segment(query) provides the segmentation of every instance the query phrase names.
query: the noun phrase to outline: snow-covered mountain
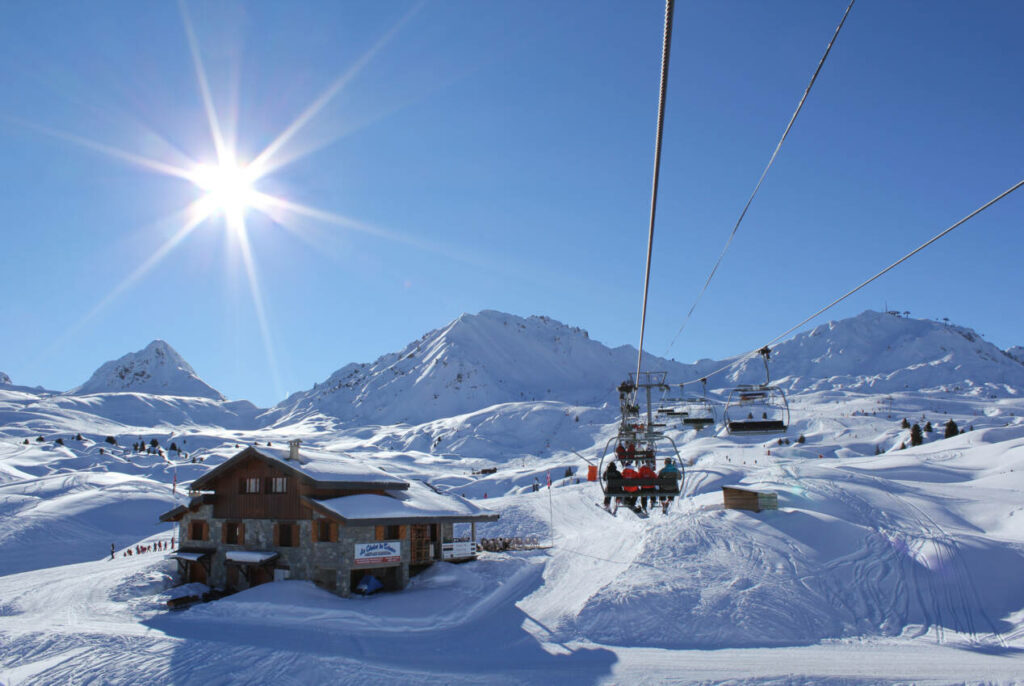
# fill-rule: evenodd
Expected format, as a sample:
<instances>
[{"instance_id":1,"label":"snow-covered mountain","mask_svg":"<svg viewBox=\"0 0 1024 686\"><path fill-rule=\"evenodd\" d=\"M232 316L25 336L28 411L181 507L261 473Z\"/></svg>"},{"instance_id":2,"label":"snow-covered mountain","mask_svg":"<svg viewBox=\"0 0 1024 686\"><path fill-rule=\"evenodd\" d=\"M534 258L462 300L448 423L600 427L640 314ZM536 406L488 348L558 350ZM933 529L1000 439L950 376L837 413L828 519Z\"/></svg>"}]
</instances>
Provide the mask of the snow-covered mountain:
<instances>
[{"instance_id":1,"label":"snow-covered mountain","mask_svg":"<svg viewBox=\"0 0 1024 686\"><path fill-rule=\"evenodd\" d=\"M855 317L826 323L772 347L770 368L772 380L792 391L845 390L881 393L922 390L1004 395L1024 393L1024 364L985 340L969 328L927 320L906 318L873 311L867 311ZM760 358L751 358L736 366L726 377L731 383L756 383L764 380L764 368Z\"/></svg>"},{"instance_id":2,"label":"snow-covered mountain","mask_svg":"<svg viewBox=\"0 0 1024 686\"><path fill-rule=\"evenodd\" d=\"M8 375L0 371L0 384L5 385L11 385L12 381Z\"/></svg>"},{"instance_id":3,"label":"snow-covered mountain","mask_svg":"<svg viewBox=\"0 0 1024 686\"><path fill-rule=\"evenodd\" d=\"M383 356L371 364L348 364L308 391L293 394L276 408L285 416L294 416L316 411L348 421L377 424L418 423L460 415L502 403L551 400L588 405L599 405L616 400L614 389L636 365L636 349L626 345L613 349L591 339L587 332L543 316L523 317L487 310L475 315L464 314L441 329L431 331L399 352ZM650 365L678 376L690 373L690 367L651 356Z\"/></svg>"},{"instance_id":4,"label":"snow-covered mountain","mask_svg":"<svg viewBox=\"0 0 1024 686\"><path fill-rule=\"evenodd\" d=\"M142 350L128 354L116 360L104 363L84 384L68 392L74 395L82 395L112 392L136 392L149 394L206 398L216 400L226 400L225 396L201 380L190 365L166 341L154 340Z\"/></svg>"},{"instance_id":5,"label":"snow-covered mountain","mask_svg":"<svg viewBox=\"0 0 1024 686\"><path fill-rule=\"evenodd\" d=\"M317 412L346 421L377 424L420 423L473 412L499 404L527 401L552 400L594 406L615 402L614 387L635 367L636 349L629 345L611 349L589 338L587 332L544 317L525 317L485 310L477 315L464 314L443 328L432 331L399 352L383 356L371 364L348 364L308 391L293 394L273 410L280 422ZM792 391L844 390L884 392L927 390L1005 395L1024 392L1024 365L967 328L867 311L855 317L829 322L781 343L772 349L771 378ZM670 384L694 380L726 366L731 360L703 360L688 365L648 355L646 368L667 371ZM735 384L764 382L762 360L756 356L709 380L711 389L725 389Z\"/></svg>"},{"instance_id":6,"label":"snow-covered mountain","mask_svg":"<svg viewBox=\"0 0 1024 686\"><path fill-rule=\"evenodd\" d=\"M1013 346L1006 350L1006 354L1023 364L1024 364L1024 346Z\"/></svg>"}]
</instances>

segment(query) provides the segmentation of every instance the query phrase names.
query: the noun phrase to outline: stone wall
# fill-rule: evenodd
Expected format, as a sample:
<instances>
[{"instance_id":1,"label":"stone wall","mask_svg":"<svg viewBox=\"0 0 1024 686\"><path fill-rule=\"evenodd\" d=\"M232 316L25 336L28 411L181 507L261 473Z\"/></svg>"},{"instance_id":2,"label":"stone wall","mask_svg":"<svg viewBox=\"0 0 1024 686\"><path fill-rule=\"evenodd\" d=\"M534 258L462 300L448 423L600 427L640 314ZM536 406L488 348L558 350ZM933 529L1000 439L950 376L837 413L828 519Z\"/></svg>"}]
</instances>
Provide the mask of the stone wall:
<instances>
[{"instance_id":1,"label":"stone wall","mask_svg":"<svg viewBox=\"0 0 1024 686\"><path fill-rule=\"evenodd\" d=\"M405 538L399 541L401 550L401 562L382 565L354 565L355 544L377 541L375 526L351 526L337 525L337 542L315 542L313 533L321 517L315 514L312 520L288 521L298 525L298 539L295 546L274 546L274 525L278 520L264 519L244 519L244 542L238 545L222 543L224 525L227 520L213 518L213 506L205 503L195 512L186 512L179 525L179 538L181 549L211 551L208 586L223 587L227 584L226 551L239 550L277 552L276 569L288 569L288 578L310 580L342 596L350 595L351 571L400 567L398 582L399 588L405 588L409 579L410 549L407 526ZM190 523L194 520L205 520L208 525L208 540L198 541L189 538ZM241 574L238 581L240 590L246 587L245 578ZM444 525L443 529L449 537L452 525Z\"/></svg>"}]
</instances>

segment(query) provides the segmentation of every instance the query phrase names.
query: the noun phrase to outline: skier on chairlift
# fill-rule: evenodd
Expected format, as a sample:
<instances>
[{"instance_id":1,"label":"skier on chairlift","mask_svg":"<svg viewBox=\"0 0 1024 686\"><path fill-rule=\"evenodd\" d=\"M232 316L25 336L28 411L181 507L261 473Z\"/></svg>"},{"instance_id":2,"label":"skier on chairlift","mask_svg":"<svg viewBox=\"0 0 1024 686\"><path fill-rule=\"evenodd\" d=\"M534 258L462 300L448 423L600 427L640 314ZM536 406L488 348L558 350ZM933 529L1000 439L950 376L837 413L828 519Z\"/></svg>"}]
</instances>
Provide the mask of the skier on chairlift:
<instances>
[{"instance_id":1,"label":"skier on chairlift","mask_svg":"<svg viewBox=\"0 0 1024 686\"><path fill-rule=\"evenodd\" d=\"M655 485L646 485L641 487L640 507L643 512L647 512L649 503L652 507L658 498L654 495ZM639 478L644 479L655 479L657 474L654 468L653 456L650 460L646 460L640 467L638 473Z\"/></svg>"},{"instance_id":2,"label":"skier on chairlift","mask_svg":"<svg viewBox=\"0 0 1024 686\"><path fill-rule=\"evenodd\" d=\"M610 490L613 480L622 480L622 475L617 468L615 461L611 461L605 471L603 477L608 483L608 487ZM604 505L605 509L609 509L611 504L612 496L606 492L606 495L604 499Z\"/></svg>"},{"instance_id":3,"label":"skier on chairlift","mask_svg":"<svg viewBox=\"0 0 1024 686\"><path fill-rule=\"evenodd\" d=\"M625 499L626 506L637 512L637 498L636 493L638 490L638 486L624 486L623 490L629 494ZM639 478L639 474L630 462L626 462L622 468L622 479L635 479Z\"/></svg>"}]
</instances>

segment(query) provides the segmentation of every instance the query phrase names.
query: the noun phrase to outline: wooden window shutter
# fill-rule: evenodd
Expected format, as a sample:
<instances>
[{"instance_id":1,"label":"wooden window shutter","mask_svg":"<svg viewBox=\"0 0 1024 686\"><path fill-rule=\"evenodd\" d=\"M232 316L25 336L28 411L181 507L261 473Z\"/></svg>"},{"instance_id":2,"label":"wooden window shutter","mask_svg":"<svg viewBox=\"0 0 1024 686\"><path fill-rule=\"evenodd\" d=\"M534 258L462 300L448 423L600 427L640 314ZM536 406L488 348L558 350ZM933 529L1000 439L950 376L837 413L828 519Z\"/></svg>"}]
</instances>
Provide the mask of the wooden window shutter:
<instances>
[{"instance_id":1,"label":"wooden window shutter","mask_svg":"<svg viewBox=\"0 0 1024 686\"><path fill-rule=\"evenodd\" d=\"M316 519L312 519L310 528L311 532L311 543L316 543L319 539L319 534L320 522L323 520Z\"/></svg>"},{"instance_id":2,"label":"wooden window shutter","mask_svg":"<svg viewBox=\"0 0 1024 686\"><path fill-rule=\"evenodd\" d=\"M221 527L221 543L227 543L228 526L229 528L228 522L224 522Z\"/></svg>"},{"instance_id":3,"label":"wooden window shutter","mask_svg":"<svg viewBox=\"0 0 1024 686\"><path fill-rule=\"evenodd\" d=\"M386 527L379 525L375 527L375 540L380 541L385 540L386 536Z\"/></svg>"},{"instance_id":4,"label":"wooden window shutter","mask_svg":"<svg viewBox=\"0 0 1024 686\"><path fill-rule=\"evenodd\" d=\"M406 526L404 525L400 525L399 528L399 532L398 539L401 540L405 540L406 538Z\"/></svg>"},{"instance_id":5,"label":"wooden window shutter","mask_svg":"<svg viewBox=\"0 0 1024 686\"><path fill-rule=\"evenodd\" d=\"M275 523L273 527L273 542L274 546L280 546L280 524Z\"/></svg>"},{"instance_id":6,"label":"wooden window shutter","mask_svg":"<svg viewBox=\"0 0 1024 686\"><path fill-rule=\"evenodd\" d=\"M338 538L338 527L336 522L330 522L330 542L337 542Z\"/></svg>"},{"instance_id":7,"label":"wooden window shutter","mask_svg":"<svg viewBox=\"0 0 1024 686\"><path fill-rule=\"evenodd\" d=\"M209 523L205 521L203 523L203 536L202 540L210 540Z\"/></svg>"}]
</instances>

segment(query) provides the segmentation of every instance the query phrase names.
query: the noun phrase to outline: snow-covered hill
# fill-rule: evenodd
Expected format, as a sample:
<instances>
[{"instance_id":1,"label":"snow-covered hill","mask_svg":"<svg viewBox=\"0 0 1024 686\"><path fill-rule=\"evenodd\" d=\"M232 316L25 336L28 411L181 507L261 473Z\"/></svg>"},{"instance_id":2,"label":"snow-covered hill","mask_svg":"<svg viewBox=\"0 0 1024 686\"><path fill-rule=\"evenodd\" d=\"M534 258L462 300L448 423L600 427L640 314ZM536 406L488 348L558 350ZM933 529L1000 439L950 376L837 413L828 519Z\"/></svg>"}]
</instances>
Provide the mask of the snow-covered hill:
<instances>
[{"instance_id":1,"label":"snow-covered hill","mask_svg":"<svg viewBox=\"0 0 1024 686\"><path fill-rule=\"evenodd\" d=\"M443 328L430 332L398 352L383 356L371 364L348 364L308 391L295 393L275 408L281 417L298 416L315 411L351 422L381 424L406 423L415 424L471 412L502 403L551 400L596 406L616 399L614 389L635 365L636 349L631 347L609 348L589 338L587 332L541 316L525 318L494 311L484 311L475 315L464 314ZM653 357L650 364L681 376L691 371L687 366Z\"/></svg>"},{"instance_id":2,"label":"snow-covered hill","mask_svg":"<svg viewBox=\"0 0 1024 686\"><path fill-rule=\"evenodd\" d=\"M1024 482L1024 365L960 327L871 313L821 326L774 347L772 371L791 392L792 423L786 436L730 436L723 431L670 431L688 467L683 496L668 513L641 520L623 509L614 517L598 508L600 486L578 478L615 430L617 382L635 365L635 349L608 349L579 330L548 320L486 312L465 317L370 365L351 365L267 413L247 403L181 394L183 374L138 379L157 388L66 394L8 385L0 389L0 683L253 681L452 683L660 683L687 680L746 683L1019 680L1024 638L1024 595L1016 578L1024 560L1020 497ZM251 443L280 445L298 436L305 445L337 452L472 498L503 515L497 523L479 526L478 535L536 537L554 544L547 550L484 554L476 564L437 566L414 579L408 591L366 599L340 599L304 582L273 583L174 615L164 607L175 566L156 552L127 557L122 550L174 535L157 515L182 501L188 483ZM780 510L756 514L721 509L723 484L778 492ZM723 365L706 359L693 366L656 360L675 383ZM757 358L710 384L713 389L763 378ZM938 428L912 449L902 418ZM946 439L941 427L951 419L967 432ZM551 474L554 488L533 492Z\"/></svg>"},{"instance_id":3,"label":"snow-covered hill","mask_svg":"<svg viewBox=\"0 0 1024 686\"><path fill-rule=\"evenodd\" d=\"M0 371L0 385L11 385L12 383L11 378L6 374Z\"/></svg>"},{"instance_id":4,"label":"snow-covered hill","mask_svg":"<svg viewBox=\"0 0 1024 686\"><path fill-rule=\"evenodd\" d=\"M224 396L201 380L189 364L166 341L154 340L142 350L127 354L116 360L105 363L83 384L68 393L77 395L111 392L137 392L150 394L206 398L216 400L225 400Z\"/></svg>"},{"instance_id":5,"label":"snow-covered hill","mask_svg":"<svg viewBox=\"0 0 1024 686\"><path fill-rule=\"evenodd\" d=\"M780 385L793 390L850 390L879 393L930 390L1001 396L1024 393L1024 364L985 340L969 328L927 320L906 318L867 310L856 317L826 323L774 346L771 355L771 375ZM756 383L764 380L764 369L760 358L745 360L726 376L734 383Z\"/></svg>"},{"instance_id":6,"label":"snow-covered hill","mask_svg":"<svg viewBox=\"0 0 1024 686\"><path fill-rule=\"evenodd\" d=\"M615 387L635 365L636 349L630 346L611 348L589 338L586 332L545 317L523 318L490 310L465 316L370 364L349 364L309 391L295 393L270 412L280 425L315 412L352 424L418 424L475 412L500 404L552 400L594 407L615 402ZM1024 365L967 328L867 311L856 317L829 322L776 345L772 352L771 377L791 391L848 390L883 393L924 390L1003 396L1024 393ZM667 371L669 383L692 381L719 369L735 359L703 360L688 365L648 355L646 368ZM756 356L709 380L710 389L724 391L733 384L764 382L763 362Z\"/></svg>"},{"instance_id":7,"label":"snow-covered hill","mask_svg":"<svg viewBox=\"0 0 1024 686\"><path fill-rule=\"evenodd\" d=\"M1013 346L1005 351L1008 355L1022 364L1024 364L1024 346Z\"/></svg>"}]
</instances>

